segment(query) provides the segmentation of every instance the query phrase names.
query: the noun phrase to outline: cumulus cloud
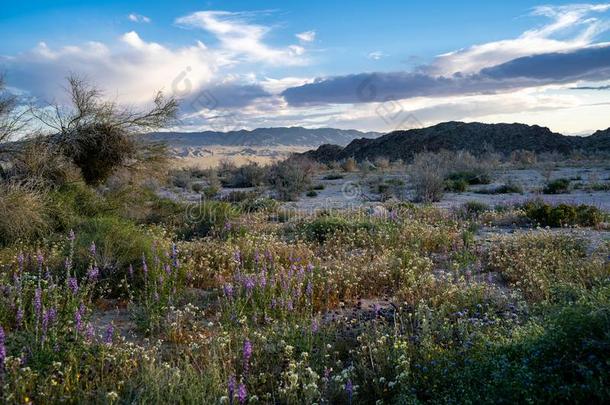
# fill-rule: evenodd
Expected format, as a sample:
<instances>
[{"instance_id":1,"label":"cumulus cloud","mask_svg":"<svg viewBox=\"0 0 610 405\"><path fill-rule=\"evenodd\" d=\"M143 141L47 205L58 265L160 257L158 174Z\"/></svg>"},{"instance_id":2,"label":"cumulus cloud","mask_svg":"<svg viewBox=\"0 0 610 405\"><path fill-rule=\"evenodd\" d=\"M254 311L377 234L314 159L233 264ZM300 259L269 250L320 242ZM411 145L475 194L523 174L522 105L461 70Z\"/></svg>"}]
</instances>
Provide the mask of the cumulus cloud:
<instances>
[{"instance_id":1,"label":"cumulus cloud","mask_svg":"<svg viewBox=\"0 0 610 405\"><path fill-rule=\"evenodd\" d=\"M132 13L128 15L128 19L133 22L140 23L150 23L151 21L151 19L149 17L142 15L134 13Z\"/></svg>"},{"instance_id":2,"label":"cumulus cloud","mask_svg":"<svg viewBox=\"0 0 610 405\"><path fill-rule=\"evenodd\" d=\"M177 19L176 23L185 27L198 28L214 34L219 41L222 49L235 58L242 58L250 62L255 62L284 65L301 65L308 62L303 56L305 49L297 45L292 45L285 47L274 47L264 43L264 38L271 29L268 27L251 23L248 19L252 17L251 13L240 13L221 11L200 11Z\"/></svg>"}]
</instances>

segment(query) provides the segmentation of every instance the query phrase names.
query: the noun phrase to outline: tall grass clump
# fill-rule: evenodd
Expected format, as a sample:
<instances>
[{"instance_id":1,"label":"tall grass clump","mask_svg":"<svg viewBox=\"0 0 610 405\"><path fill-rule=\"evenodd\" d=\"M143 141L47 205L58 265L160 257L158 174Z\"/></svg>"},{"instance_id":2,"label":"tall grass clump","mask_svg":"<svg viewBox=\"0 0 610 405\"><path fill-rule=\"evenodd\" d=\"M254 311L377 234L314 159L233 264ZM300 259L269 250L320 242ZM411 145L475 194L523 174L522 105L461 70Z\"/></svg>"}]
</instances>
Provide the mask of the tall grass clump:
<instances>
[{"instance_id":1,"label":"tall grass clump","mask_svg":"<svg viewBox=\"0 0 610 405\"><path fill-rule=\"evenodd\" d=\"M0 245L7 245L20 240L29 241L44 236L51 230L44 191L39 190L32 185L13 183L0 183L0 222Z\"/></svg>"}]
</instances>

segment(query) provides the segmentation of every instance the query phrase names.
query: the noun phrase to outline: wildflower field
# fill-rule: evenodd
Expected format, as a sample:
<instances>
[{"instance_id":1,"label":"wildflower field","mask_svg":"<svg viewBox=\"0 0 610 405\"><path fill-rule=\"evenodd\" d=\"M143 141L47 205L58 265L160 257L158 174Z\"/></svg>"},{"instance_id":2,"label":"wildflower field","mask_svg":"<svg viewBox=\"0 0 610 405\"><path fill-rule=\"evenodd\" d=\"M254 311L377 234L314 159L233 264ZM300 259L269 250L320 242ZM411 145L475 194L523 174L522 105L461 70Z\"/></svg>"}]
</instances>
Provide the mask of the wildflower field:
<instances>
[{"instance_id":1,"label":"wildflower field","mask_svg":"<svg viewBox=\"0 0 610 405\"><path fill-rule=\"evenodd\" d=\"M547 230L525 229L481 239L478 228L504 214L489 212L478 215L402 203L386 205L387 215L380 216L361 210L325 212L278 221L271 210L223 212L204 237L180 238L175 226L118 221L108 232L103 229L104 216L34 242L9 244L0 250L0 401L4 403L223 403L334 404L587 402L600 403L610 401L610 267L607 241L592 246L588 240ZM127 321L112 318L115 313L124 314Z\"/></svg>"}]
</instances>

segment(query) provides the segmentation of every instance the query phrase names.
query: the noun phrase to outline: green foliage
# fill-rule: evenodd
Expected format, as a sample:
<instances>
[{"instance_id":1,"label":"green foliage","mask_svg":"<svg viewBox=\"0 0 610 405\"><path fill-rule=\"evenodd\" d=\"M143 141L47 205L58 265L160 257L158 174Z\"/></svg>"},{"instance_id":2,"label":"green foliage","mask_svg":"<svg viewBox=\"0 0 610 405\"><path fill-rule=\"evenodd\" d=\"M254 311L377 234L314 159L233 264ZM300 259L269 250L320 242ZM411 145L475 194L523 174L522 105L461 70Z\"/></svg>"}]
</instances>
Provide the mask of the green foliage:
<instances>
[{"instance_id":1,"label":"green foliage","mask_svg":"<svg viewBox=\"0 0 610 405\"><path fill-rule=\"evenodd\" d=\"M311 190L306 193L307 198L308 197L317 197L318 195L318 194L315 190Z\"/></svg>"},{"instance_id":2,"label":"green foliage","mask_svg":"<svg viewBox=\"0 0 610 405\"><path fill-rule=\"evenodd\" d=\"M550 182L544 187L543 192L545 194L562 194L570 192L570 183L571 183L569 179L561 178L562 179L557 179Z\"/></svg>"},{"instance_id":3,"label":"green foliage","mask_svg":"<svg viewBox=\"0 0 610 405\"><path fill-rule=\"evenodd\" d=\"M605 217L604 213L596 207L587 205L575 205L561 204L554 206L545 203L541 201L530 201L523 206L527 217L535 223L541 226L557 227L566 226L588 226L590 227L597 226L604 221Z\"/></svg>"},{"instance_id":4,"label":"green foliage","mask_svg":"<svg viewBox=\"0 0 610 405\"><path fill-rule=\"evenodd\" d=\"M341 232L347 232L361 230L369 231L374 229L375 225L372 221L363 219L357 220L348 219L344 217L332 215L321 215L311 221L306 221L300 225L300 230L307 240L322 243L335 234Z\"/></svg>"},{"instance_id":5,"label":"green foliage","mask_svg":"<svg viewBox=\"0 0 610 405\"><path fill-rule=\"evenodd\" d=\"M313 164L306 160L298 158L291 158L276 164L270 168L269 181L276 192L278 197L282 200L290 201L296 199L299 195L310 187L314 170Z\"/></svg>"}]
</instances>

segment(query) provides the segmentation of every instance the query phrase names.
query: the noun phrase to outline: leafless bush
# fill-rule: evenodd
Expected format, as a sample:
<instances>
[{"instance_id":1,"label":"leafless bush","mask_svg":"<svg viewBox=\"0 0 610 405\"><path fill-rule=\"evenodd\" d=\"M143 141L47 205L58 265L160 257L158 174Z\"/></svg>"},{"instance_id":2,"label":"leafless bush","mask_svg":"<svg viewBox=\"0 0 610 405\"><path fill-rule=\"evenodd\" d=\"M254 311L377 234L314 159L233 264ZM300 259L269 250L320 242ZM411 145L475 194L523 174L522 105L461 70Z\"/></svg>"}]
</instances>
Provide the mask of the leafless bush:
<instances>
[{"instance_id":1,"label":"leafless bush","mask_svg":"<svg viewBox=\"0 0 610 405\"><path fill-rule=\"evenodd\" d=\"M536 164L537 160L537 156L534 152L526 150L518 150L511 153L510 158L510 162L515 165L522 166L520 167L526 166L530 166Z\"/></svg>"},{"instance_id":2,"label":"leafless bush","mask_svg":"<svg viewBox=\"0 0 610 405\"><path fill-rule=\"evenodd\" d=\"M441 154L426 152L415 156L409 170L409 174L415 193L415 200L419 202L433 202L438 201L443 197L445 184L444 181L446 170L446 163Z\"/></svg>"},{"instance_id":3,"label":"leafless bush","mask_svg":"<svg viewBox=\"0 0 610 405\"><path fill-rule=\"evenodd\" d=\"M227 187L239 188L252 187L257 187L264 184L267 174L268 168L261 166L255 162L242 166L233 168L227 175L227 177L224 182Z\"/></svg>"},{"instance_id":4,"label":"leafless bush","mask_svg":"<svg viewBox=\"0 0 610 405\"><path fill-rule=\"evenodd\" d=\"M143 152L135 138L138 134L163 127L176 117L178 105L173 97L167 98L159 91L153 100L154 106L146 112L136 112L131 109L121 107L114 102L104 100L102 92L82 78L71 76L68 80L69 86L68 90L72 105L68 108L63 108L57 105L50 109L32 109L32 115L53 132L50 140L60 153L70 158L81 170L85 181L90 184L97 184L107 179L117 168L128 165L132 165L140 160L150 158L153 154L158 160L160 148L153 148Z\"/></svg>"},{"instance_id":5,"label":"leafless bush","mask_svg":"<svg viewBox=\"0 0 610 405\"><path fill-rule=\"evenodd\" d=\"M294 200L311 185L311 180L312 176L315 171L315 164L309 160L301 157L291 157L291 158L275 164L270 168L269 175L269 182L277 193L278 198L285 200Z\"/></svg>"}]
</instances>

